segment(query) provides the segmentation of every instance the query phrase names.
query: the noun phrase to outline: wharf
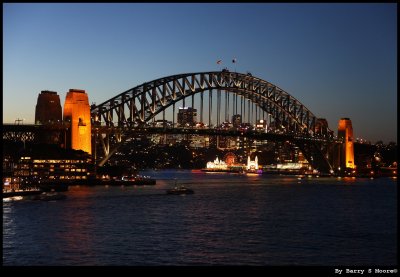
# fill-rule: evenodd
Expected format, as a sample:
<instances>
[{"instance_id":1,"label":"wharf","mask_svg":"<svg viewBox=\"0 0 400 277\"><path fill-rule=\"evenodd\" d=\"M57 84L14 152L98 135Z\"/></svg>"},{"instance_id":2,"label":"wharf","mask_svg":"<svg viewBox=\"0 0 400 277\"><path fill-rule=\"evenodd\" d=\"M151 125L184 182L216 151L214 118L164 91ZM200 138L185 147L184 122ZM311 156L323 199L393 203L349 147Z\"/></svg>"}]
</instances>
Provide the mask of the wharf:
<instances>
[{"instance_id":1,"label":"wharf","mask_svg":"<svg viewBox=\"0 0 400 277\"><path fill-rule=\"evenodd\" d=\"M109 179L101 179L97 178L68 180L42 180L29 183L29 188L36 188L36 189L14 190L3 190L3 198L17 196L23 196L34 195L39 194L43 192L64 192L69 190L69 186L77 185L88 186L99 186L97 185L106 186L135 186L156 185L156 180L151 178L143 177L137 177L135 178Z\"/></svg>"},{"instance_id":2,"label":"wharf","mask_svg":"<svg viewBox=\"0 0 400 277\"><path fill-rule=\"evenodd\" d=\"M130 186L137 186L152 185L156 185L156 180L152 178L148 177L138 176L134 177L130 177L122 176L124 177L106 179L100 178L77 179L73 180L53 182L53 184L59 186L62 184L71 186L75 185L86 186L106 186L104 185L113 186L123 186L121 185Z\"/></svg>"}]
</instances>

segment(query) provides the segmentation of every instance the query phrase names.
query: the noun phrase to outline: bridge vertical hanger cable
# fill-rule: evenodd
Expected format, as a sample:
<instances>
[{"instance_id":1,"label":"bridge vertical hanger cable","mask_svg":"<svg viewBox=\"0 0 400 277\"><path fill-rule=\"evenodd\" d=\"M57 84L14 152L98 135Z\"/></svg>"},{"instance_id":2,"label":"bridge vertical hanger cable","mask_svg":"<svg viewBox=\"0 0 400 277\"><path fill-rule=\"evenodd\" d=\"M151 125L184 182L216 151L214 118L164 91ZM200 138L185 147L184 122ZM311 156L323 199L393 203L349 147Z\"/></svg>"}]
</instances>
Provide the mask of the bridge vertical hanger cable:
<instances>
[{"instance_id":1,"label":"bridge vertical hanger cable","mask_svg":"<svg viewBox=\"0 0 400 277\"><path fill-rule=\"evenodd\" d=\"M216 125L218 128L219 122L219 89L217 89L217 93L216 98L217 98L216 109L216 115L217 113L216 121Z\"/></svg>"},{"instance_id":2,"label":"bridge vertical hanger cable","mask_svg":"<svg viewBox=\"0 0 400 277\"><path fill-rule=\"evenodd\" d=\"M230 101L229 97L230 95L228 91L225 91L226 95L227 103L227 108L226 121L229 122L230 122L229 116L230 114L229 115L229 110L230 104L229 106Z\"/></svg>"},{"instance_id":3,"label":"bridge vertical hanger cable","mask_svg":"<svg viewBox=\"0 0 400 277\"><path fill-rule=\"evenodd\" d=\"M226 121L227 117L228 110L227 107L227 94L225 91L224 95L225 95L224 105L225 103L225 109L224 120L226 123L227 119Z\"/></svg>"},{"instance_id":4,"label":"bridge vertical hanger cable","mask_svg":"<svg viewBox=\"0 0 400 277\"><path fill-rule=\"evenodd\" d=\"M219 88L217 91L217 127L221 126L220 125L220 121L221 107L221 91Z\"/></svg>"},{"instance_id":5,"label":"bridge vertical hanger cable","mask_svg":"<svg viewBox=\"0 0 400 277\"><path fill-rule=\"evenodd\" d=\"M258 113L259 109L257 104L255 108L255 111L256 115L255 113L256 121L259 120L259 114Z\"/></svg>"},{"instance_id":6,"label":"bridge vertical hanger cable","mask_svg":"<svg viewBox=\"0 0 400 277\"><path fill-rule=\"evenodd\" d=\"M246 100L248 101L248 121L251 125L252 121L250 115L251 117L251 108L250 110L251 106L251 100L250 99Z\"/></svg>"},{"instance_id":7,"label":"bridge vertical hanger cable","mask_svg":"<svg viewBox=\"0 0 400 277\"><path fill-rule=\"evenodd\" d=\"M254 113L254 104L252 101L252 121L254 125L256 122L256 115Z\"/></svg>"},{"instance_id":8,"label":"bridge vertical hanger cable","mask_svg":"<svg viewBox=\"0 0 400 277\"><path fill-rule=\"evenodd\" d=\"M233 121L232 120L232 118L235 113L235 97L233 96L235 96L233 93L231 97L232 101L231 99L232 104L232 108L231 109L232 113L230 119L229 117L229 122Z\"/></svg>"},{"instance_id":9,"label":"bridge vertical hanger cable","mask_svg":"<svg viewBox=\"0 0 400 277\"><path fill-rule=\"evenodd\" d=\"M174 128L175 126L175 101L173 104L173 123L172 124Z\"/></svg>"},{"instance_id":10,"label":"bridge vertical hanger cable","mask_svg":"<svg viewBox=\"0 0 400 277\"><path fill-rule=\"evenodd\" d=\"M212 117L212 90L209 90L209 128L211 127L212 123L211 119Z\"/></svg>"},{"instance_id":11,"label":"bridge vertical hanger cable","mask_svg":"<svg viewBox=\"0 0 400 277\"><path fill-rule=\"evenodd\" d=\"M192 93L192 99L191 103L192 109L196 108L193 106L195 105L194 101L195 103L194 98L194 93ZM197 114L196 116L196 121L197 119ZM194 121L193 123L195 123Z\"/></svg>"},{"instance_id":12,"label":"bridge vertical hanger cable","mask_svg":"<svg viewBox=\"0 0 400 277\"><path fill-rule=\"evenodd\" d=\"M237 93L234 95L235 99L235 116L237 114L238 110L238 94Z\"/></svg>"},{"instance_id":13,"label":"bridge vertical hanger cable","mask_svg":"<svg viewBox=\"0 0 400 277\"><path fill-rule=\"evenodd\" d=\"M241 95L241 98L243 110L242 112L241 110L242 118L243 116L242 121L244 124L246 121L246 100L243 95Z\"/></svg>"},{"instance_id":14,"label":"bridge vertical hanger cable","mask_svg":"<svg viewBox=\"0 0 400 277\"><path fill-rule=\"evenodd\" d=\"M200 122L203 123L204 123L203 118L203 97L204 91L201 91L200 98L201 96L200 111Z\"/></svg>"}]
</instances>

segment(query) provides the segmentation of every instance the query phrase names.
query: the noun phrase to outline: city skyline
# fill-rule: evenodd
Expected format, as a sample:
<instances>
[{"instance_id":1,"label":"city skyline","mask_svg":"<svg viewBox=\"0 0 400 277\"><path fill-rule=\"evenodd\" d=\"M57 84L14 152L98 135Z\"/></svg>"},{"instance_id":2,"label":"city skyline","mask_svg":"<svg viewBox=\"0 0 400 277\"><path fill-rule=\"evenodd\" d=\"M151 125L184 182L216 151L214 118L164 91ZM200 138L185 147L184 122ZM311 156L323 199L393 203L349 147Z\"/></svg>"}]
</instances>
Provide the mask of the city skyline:
<instances>
[{"instance_id":1,"label":"city skyline","mask_svg":"<svg viewBox=\"0 0 400 277\"><path fill-rule=\"evenodd\" d=\"M375 142L379 140L397 142L397 67L397 49L396 4L158 4L3 4L3 81L3 123L13 123L18 118L24 118L26 123L33 123L37 96L43 90L57 91L64 106L66 93L72 88L83 89L89 94L89 102L101 103L135 86L162 77L187 72L218 71L227 66L230 70L243 73L250 71L253 75L279 86L301 102L317 116L327 119L331 129L336 131L339 118L347 117L352 120L355 136Z\"/></svg>"}]
</instances>

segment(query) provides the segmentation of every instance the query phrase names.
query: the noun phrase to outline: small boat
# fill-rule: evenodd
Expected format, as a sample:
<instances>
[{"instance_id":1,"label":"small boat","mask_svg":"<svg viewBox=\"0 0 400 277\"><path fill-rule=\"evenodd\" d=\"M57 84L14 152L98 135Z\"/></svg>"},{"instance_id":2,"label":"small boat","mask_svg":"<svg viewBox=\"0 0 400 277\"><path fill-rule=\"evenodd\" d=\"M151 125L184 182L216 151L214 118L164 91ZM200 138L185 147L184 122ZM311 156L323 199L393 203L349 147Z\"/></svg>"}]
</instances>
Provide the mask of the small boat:
<instances>
[{"instance_id":1,"label":"small boat","mask_svg":"<svg viewBox=\"0 0 400 277\"><path fill-rule=\"evenodd\" d=\"M185 186L181 186L179 187L175 186L173 189L169 189L165 192L168 194L177 195L192 194L195 192L192 189L184 187Z\"/></svg>"},{"instance_id":2,"label":"small boat","mask_svg":"<svg viewBox=\"0 0 400 277\"><path fill-rule=\"evenodd\" d=\"M38 195L37 195L31 200L35 200L48 201L61 200L66 199L66 196L67 195L56 192L43 192L42 194Z\"/></svg>"},{"instance_id":3,"label":"small boat","mask_svg":"<svg viewBox=\"0 0 400 277\"><path fill-rule=\"evenodd\" d=\"M298 175L298 178L296 179L301 180L305 178L305 176L303 175Z\"/></svg>"}]
</instances>

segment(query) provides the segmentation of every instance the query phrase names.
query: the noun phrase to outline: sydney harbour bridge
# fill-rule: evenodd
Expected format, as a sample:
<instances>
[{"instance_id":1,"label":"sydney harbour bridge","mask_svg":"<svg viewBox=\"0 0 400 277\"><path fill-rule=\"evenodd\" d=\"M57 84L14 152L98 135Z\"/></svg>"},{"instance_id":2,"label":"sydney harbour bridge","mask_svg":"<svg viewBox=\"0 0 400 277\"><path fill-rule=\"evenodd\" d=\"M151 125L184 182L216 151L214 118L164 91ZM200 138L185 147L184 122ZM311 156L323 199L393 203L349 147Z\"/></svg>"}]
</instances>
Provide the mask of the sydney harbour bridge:
<instances>
[{"instance_id":1,"label":"sydney harbour bridge","mask_svg":"<svg viewBox=\"0 0 400 277\"><path fill-rule=\"evenodd\" d=\"M144 83L119 94L100 104L93 104L90 109L93 156L98 165L102 165L125 143L138 134L146 135L157 134L179 134L230 137L235 138L242 137L265 141L289 141L297 145L313 168L325 173L332 172L332 163L331 150L334 145L341 142L334 137L325 120L317 117L297 99L279 87L267 81L253 76L249 73L245 74L224 70L220 71L178 74L161 78ZM34 139L35 134L49 129L49 127L33 125L12 125L3 127L3 139L14 139L18 137L28 141ZM177 109L188 107L196 110L196 124L180 124L176 117ZM231 123L232 116L239 116L241 123L247 123L246 128ZM267 128L255 129L256 123L265 120ZM63 126L68 129L68 124Z\"/></svg>"}]
</instances>

